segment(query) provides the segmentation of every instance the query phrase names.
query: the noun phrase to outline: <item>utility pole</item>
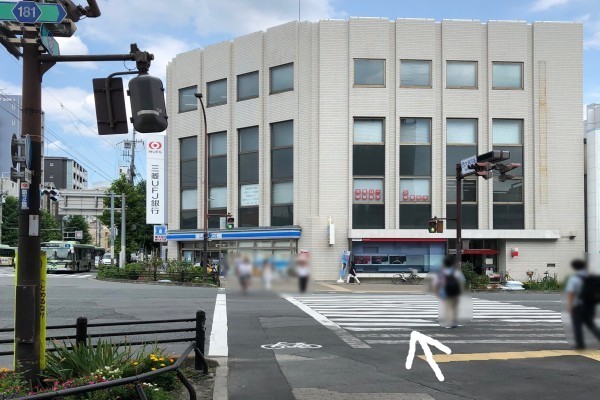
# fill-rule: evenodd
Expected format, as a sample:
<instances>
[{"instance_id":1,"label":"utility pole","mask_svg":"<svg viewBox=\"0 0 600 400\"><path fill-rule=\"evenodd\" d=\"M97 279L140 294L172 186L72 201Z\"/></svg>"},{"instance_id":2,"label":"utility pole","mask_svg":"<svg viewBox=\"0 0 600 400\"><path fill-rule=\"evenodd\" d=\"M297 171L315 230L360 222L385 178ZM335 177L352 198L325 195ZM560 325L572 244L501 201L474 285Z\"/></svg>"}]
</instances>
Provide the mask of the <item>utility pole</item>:
<instances>
[{"instance_id":1,"label":"utility pole","mask_svg":"<svg viewBox=\"0 0 600 400\"><path fill-rule=\"evenodd\" d=\"M8 193L4 191L4 175L3 173L1 177L0 175L0 244L2 244L2 235L3 215L3 205L5 197Z\"/></svg>"},{"instance_id":2,"label":"utility pole","mask_svg":"<svg viewBox=\"0 0 600 400\"><path fill-rule=\"evenodd\" d=\"M119 268L124 268L126 260L126 202L126 197L125 193L122 193L121 198L121 250L119 260Z\"/></svg>"},{"instance_id":3,"label":"utility pole","mask_svg":"<svg viewBox=\"0 0 600 400\"><path fill-rule=\"evenodd\" d=\"M114 265L115 247L115 195L114 191L111 191L110 196L111 194L111 216L110 239L110 243L111 261L111 265Z\"/></svg>"}]
</instances>

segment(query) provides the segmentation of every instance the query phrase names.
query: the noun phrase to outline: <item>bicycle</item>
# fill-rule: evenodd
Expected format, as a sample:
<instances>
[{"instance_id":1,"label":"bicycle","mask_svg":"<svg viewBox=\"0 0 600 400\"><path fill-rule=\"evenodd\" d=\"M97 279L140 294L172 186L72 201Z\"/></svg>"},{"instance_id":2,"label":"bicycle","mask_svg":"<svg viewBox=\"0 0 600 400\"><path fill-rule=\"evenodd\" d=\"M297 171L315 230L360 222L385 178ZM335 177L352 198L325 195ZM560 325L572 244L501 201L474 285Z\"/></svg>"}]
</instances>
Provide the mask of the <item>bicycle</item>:
<instances>
[{"instance_id":1,"label":"bicycle","mask_svg":"<svg viewBox=\"0 0 600 400\"><path fill-rule=\"evenodd\" d=\"M419 285L422 279L416 272L416 270L412 269L410 275L406 276L405 278L404 273L400 273L393 275L392 279L392 283L398 285L403 282L404 283L408 283L414 285Z\"/></svg>"},{"instance_id":2,"label":"bicycle","mask_svg":"<svg viewBox=\"0 0 600 400\"><path fill-rule=\"evenodd\" d=\"M505 282L512 281L514 280L510 274L510 270L507 270L504 275L504 280Z\"/></svg>"},{"instance_id":3,"label":"bicycle","mask_svg":"<svg viewBox=\"0 0 600 400\"><path fill-rule=\"evenodd\" d=\"M219 268L216 267L212 269L211 274L212 279L214 284L219 288L221 287L220 275Z\"/></svg>"},{"instance_id":4,"label":"bicycle","mask_svg":"<svg viewBox=\"0 0 600 400\"><path fill-rule=\"evenodd\" d=\"M302 342L297 343L281 342L277 342L279 343L271 344L261 345L261 348L266 349L273 349L271 350L280 349L317 349L323 346L316 344L309 344Z\"/></svg>"}]
</instances>

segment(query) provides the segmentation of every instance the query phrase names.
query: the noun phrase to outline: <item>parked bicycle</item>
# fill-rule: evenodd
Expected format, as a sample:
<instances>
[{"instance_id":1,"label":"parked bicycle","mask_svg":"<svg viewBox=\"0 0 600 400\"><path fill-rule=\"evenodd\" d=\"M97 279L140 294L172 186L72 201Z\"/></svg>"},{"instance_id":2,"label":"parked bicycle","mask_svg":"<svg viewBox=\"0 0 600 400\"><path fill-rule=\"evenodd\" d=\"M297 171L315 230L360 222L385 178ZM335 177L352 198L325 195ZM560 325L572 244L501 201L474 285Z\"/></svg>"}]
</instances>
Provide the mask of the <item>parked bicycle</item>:
<instances>
[{"instance_id":1,"label":"parked bicycle","mask_svg":"<svg viewBox=\"0 0 600 400\"><path fill-rule=\"evenodd\" d=\"M404 273L400 273L393 275L392 279L392 283L395 284L408 283L413 285L417 285L421 283L422 278L418 275L416 270L412 269L410 274L406 277Z\"/></svg>"}]
</instances>

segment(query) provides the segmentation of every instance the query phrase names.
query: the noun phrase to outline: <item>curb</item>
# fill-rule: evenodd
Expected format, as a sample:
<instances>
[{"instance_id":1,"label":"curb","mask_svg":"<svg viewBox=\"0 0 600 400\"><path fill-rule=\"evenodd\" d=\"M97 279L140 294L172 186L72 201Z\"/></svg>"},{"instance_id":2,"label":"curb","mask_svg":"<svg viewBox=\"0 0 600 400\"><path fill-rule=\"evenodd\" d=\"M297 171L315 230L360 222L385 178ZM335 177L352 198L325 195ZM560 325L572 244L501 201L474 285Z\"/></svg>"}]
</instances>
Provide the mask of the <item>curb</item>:
<instances>
[{"instance_id":1,"label":"curb","mask_svg":"<svg viewBox=\"0 0 600 400\"><path fill-rule=\"evenodd\" d=\"M108 282L138 284L153 285L174 286L201 287L216 288L216 286L209 284L200 283L182 282L161 282L149 281L131 280L125 279L105 278L101 278L96 275L96 280Z\"/></svg>"},{"instance_id":2,"label":"curb","mask_svg":"<svg viewBox=\"0 0 600 400\"><path fill-rule=\"evenodd\" d=\"M218 364L215 374L215 378L213 392L213 400L228 400L228 368L227 357L215 357L214 359Z\"/></svg>"}]
</instances>

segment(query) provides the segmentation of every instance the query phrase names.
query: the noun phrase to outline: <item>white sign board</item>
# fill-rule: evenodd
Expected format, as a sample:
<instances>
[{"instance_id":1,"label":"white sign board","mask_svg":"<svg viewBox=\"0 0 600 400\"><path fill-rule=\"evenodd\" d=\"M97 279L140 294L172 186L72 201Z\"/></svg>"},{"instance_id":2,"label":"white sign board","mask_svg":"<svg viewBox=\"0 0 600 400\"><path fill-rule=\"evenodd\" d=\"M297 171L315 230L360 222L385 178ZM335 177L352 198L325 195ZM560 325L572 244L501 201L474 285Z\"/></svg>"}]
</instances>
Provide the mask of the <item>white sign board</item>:
<instances>
[{"instance_id":1,"label":"white sign board","mask_svg":"<svg viewBox=\"0 0 600 400\"><path fill-rule=\"evenodd\" d=\"M240 204L242 207L249 206L259 206L259 184L250 184L248 185L241 185L240 192Z\"/></svg>"},{"instance_id":2,"label":"white sign board","mask_svg":"<svg viewBox=\"0 0 600 400\"><path fill-rule=\"evenodd\" d=\"M473 169L469 167L472 166L477 163L477 157L478 156L474 155L467 158L461 160L461 171L463 175L466 174L473 172Z\"/></svg>"},{"instance_id":3,"label":"white sign board","mask_svg":"<svg viewBox=\"0 0 600 400\"><path fill-rule=\"evenodd\" d=\"M146 171L147 175L146 190L146 223L153 225L161 225L166 223L166 172L165 168L166 144L166 135L155 135L145 134L146 141L145 145L146 151L147 164Z\"/></svg>"},{"instance_id":4,"label":"white sign board","mask_svg":"<svg viewBox=\"0 0 600 400\"><path fill-rule=\"evenodd\" d=\"M75 231L75 239L78 240L82 240L83 238L83 231Z\"/></svg>"}]
</instances>

